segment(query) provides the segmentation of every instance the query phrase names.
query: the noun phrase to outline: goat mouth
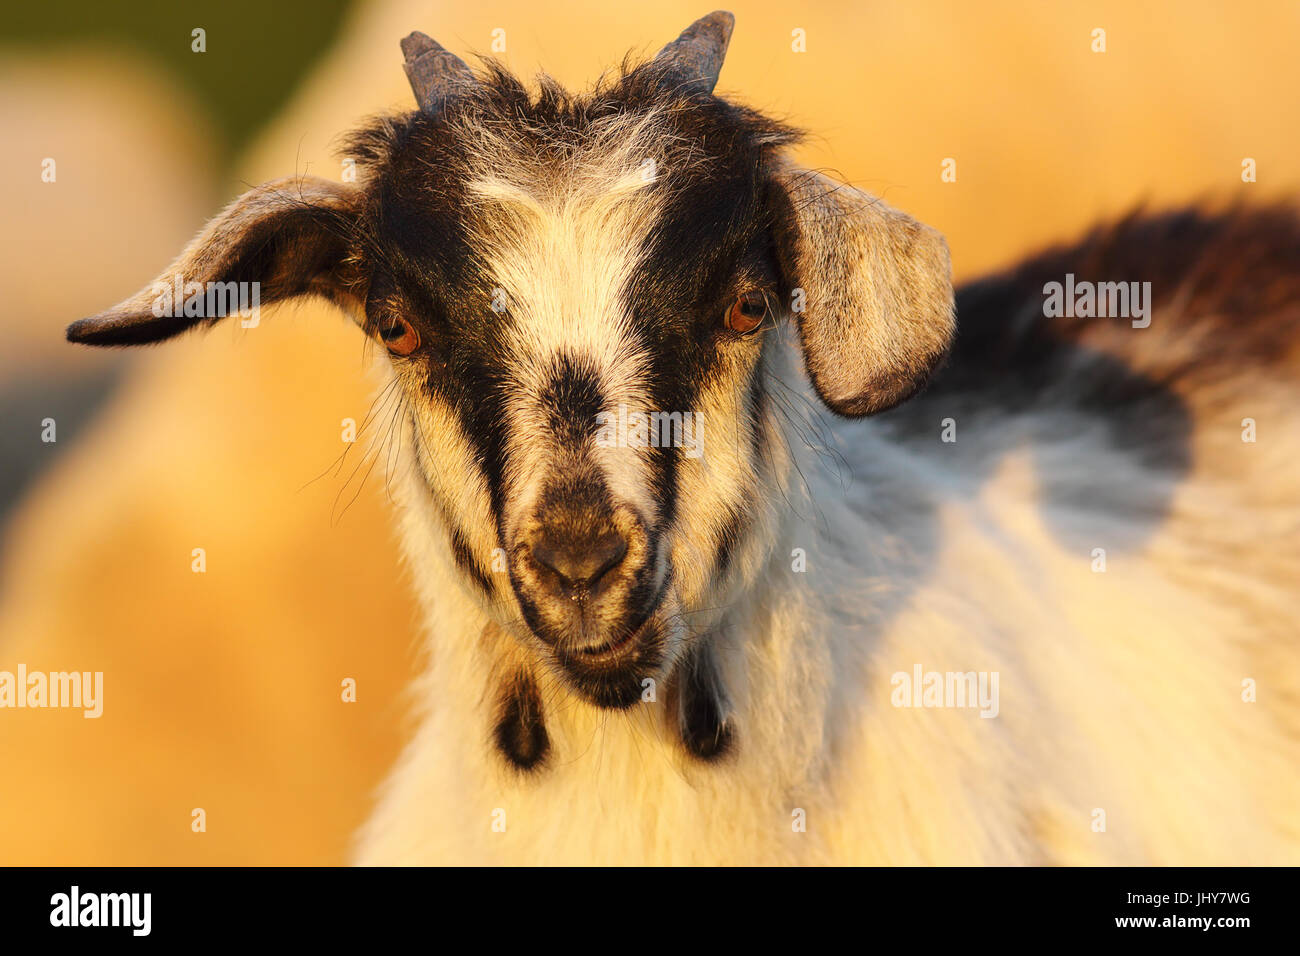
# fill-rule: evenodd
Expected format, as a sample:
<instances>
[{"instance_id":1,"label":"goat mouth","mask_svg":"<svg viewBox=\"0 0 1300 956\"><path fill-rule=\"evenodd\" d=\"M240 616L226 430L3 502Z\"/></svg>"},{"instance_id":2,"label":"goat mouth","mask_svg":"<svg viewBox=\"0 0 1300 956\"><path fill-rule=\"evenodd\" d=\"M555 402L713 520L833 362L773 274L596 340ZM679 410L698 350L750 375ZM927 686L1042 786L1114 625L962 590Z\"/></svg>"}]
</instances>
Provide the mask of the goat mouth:
<instances>
[{"instance_id":1,"label":"goat mouth","mask_svg":"<svg viewBox=\"0 0 1300 956\"><path fill-rule=\"evenodd\" d=\"M616 659L621 656L623 651L633 645L636 641L651 625L651 619L649 615L638 627L633 628L603 644L589 648L585 647L578 650L576 656L587 662L598 662Z\"/></svg>"},{"instance_id":2,"label":"goat mouth","mask_svg":"<svg viewBox=\"0 0 1300 956\"><path fill-rule=\"evenodd\" d=\"M666 576L660 586L640 612L630 620L629 625L603 644L578 649L571 656L584 663L595 664L617 661L647 641L647 634L657 642L659 638L659 627L656 616L670 582L670 576Z\"/></svg>"},{"instance_id":3,"label":"goat mouth","mask_svg":"<svg viewBox=\"0 0 1300 956\"><path fill-rule=\"evenodd\" d=\"M580 643L580 635L558 636L548 631L539 616L535 605L521 596L525 622L536 636L550 647L560 662L567 667L586 668L608 666L625 658L634 656L638 648L649 641L649 637L658 635L656 616L670 584L670 577L666 575L656 590L641 600L632 602L634 609L619 621L600 629L605 632L583 635L595 640L593 643Z\"/></svg>"},{"instance_id":4,"label":"goat mouth","mask_svg":"<svg viewBox=\"0 0 1300 956\"><path fill-rule=\"evenodd\" d=\"M557 651L556 657L568 681L579 694L598 706L611 709L626 709L642 698L644 678L659 678L664 658L664 632L660 621L650 614L642 623L609 643L593 648L574 651Z\"/></svg>"}]
</instances>

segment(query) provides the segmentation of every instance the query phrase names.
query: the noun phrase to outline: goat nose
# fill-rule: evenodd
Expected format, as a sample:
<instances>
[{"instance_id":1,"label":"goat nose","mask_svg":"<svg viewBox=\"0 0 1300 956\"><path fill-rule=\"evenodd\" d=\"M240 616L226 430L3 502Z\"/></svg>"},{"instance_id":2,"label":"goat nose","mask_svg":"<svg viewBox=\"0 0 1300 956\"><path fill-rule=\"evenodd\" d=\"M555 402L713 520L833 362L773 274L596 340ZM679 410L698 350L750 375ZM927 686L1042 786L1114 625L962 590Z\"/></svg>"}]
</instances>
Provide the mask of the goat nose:
<instances>
[{"instance_id":1,"label":"goat nose","mask_svg":"<svg viewBox=\"0 0 1300 956\"><path fill-rule=\"evenodd\" d=\"M628 548L626 539L611 527L593 536L577 536L546 531L532 547L532 555L537 563L554 574L562 588L576 598L581 591L593 592L606 574L622 563Z\"/></svg>"}]
</instances>

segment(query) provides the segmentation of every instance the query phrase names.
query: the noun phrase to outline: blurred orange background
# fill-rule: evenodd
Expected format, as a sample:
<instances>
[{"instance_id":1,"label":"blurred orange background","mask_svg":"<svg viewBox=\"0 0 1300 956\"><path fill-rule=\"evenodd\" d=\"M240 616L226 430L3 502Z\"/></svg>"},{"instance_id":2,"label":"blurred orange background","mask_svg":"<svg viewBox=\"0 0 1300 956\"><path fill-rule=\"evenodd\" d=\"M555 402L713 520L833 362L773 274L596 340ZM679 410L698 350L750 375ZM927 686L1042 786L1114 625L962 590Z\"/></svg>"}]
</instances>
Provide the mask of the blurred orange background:
<instances>
[{"instance_id":1,"label":"blurred orange background","mask_svg":"<svg viewBox=\"0 0 1300 956\"><path fill-rule=\"evenodd\" d=\"M338 178L337 136L371 113L412 107L397 40L420 28L460 55L487 51L504 30L504 62L528 77L543 67L569 86L582 86L631 50L650 55L708 8L695 3L424 3L378 0L349 5L262 129L244 143L169 62L111 34L29 42L11 35L0 46L0 176L5 222L0 270L0 443L10 496L0 551L0 669L104 671L104 716L87 721L78 710L0 710L0 864L339 864L408 728L405 689L418 664L416 615L390 526L381 459L365 481L368 430L351 450L341 441L343 419L365 419L374 385L362 336L342 315L316 302L279 308L247 331L234 323L139 354L95 353L64 344L63 325L111 305L150 281L209 216L248 185L297 171ZM738 22L718 90L809 129L798 158L874 192L947 233L958 278L972 277L1134 206L1295 196L1299 183L1300 5L1284 0L1242 7L1224 2L733 2ZM313 9L274 5L236 29L214 32L186 70L244 75L243 30L290 38ZM61 423L56 444L40 442L44 417ZM172 43L190 49L189 26L178 18ZM192 573L192 549L206 549L207 572ZM43 158L57 160L57 181L41 182ZM343 679L356 679L357 702L340 701ZM1241 181L1244 158L1256 160L1258 183ZM206 810L206 832L191 830L193 809ZM956 182L941 181L943 160L955 159ZM792 50L793 30L804 30L806 52ZM1105 53L1093 52L1096 28L1105 30Z\"/></svg>"}]
</instances>

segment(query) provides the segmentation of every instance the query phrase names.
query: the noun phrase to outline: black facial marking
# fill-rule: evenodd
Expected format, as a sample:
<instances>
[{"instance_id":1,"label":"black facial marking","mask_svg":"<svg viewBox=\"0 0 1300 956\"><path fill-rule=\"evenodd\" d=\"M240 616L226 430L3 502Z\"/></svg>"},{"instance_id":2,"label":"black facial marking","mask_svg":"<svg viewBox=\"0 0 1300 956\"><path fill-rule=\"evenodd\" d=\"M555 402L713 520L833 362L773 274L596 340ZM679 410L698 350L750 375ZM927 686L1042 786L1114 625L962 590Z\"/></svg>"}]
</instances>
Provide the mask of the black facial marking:
<instances>
[{"instance_id":1,"label":"black facial marking","mask_svg":"<svg viewBox=\"0 0 1300 956\"><path fill-rule=\"evenodd\" d=\"M447 122L416 113L379 122L355 135L347 148L369 159L369 201L361 221L365 239L360 243L376 275L371 285L385 290L383 304L399 302L427 345L425 391L450 407L456 414L487 487L495 523L500 529L504 502L503 484L505 423L504 404L511 386L508 372L513 320L508 308L500 308L497 278L489 274L469 242L470 226L466 185L474 176L465 142Z\"/></svg>"},{"instance_id":2,"label":"black facial marking","mask_svg":"<svg viewBox=\"0 0 1300 956\"><path fill-rule=\"evenodd\" d=\"M424 484L429 493L431 502L438 512L444 527L448 529L450 549L457 565L484 594L489 599L496 597L492 578L475 556L453 510L445 500L434 492L435 482L429 473L423 455L416 455L416 461L424 480Z\"/></svg>"},{"instance_id":3,"label":"black facial marking","mask_svg":"<svg viewBox=\"0 0 1300 956\"><path fill-rule=\"evenodd\" d=\"M451 524L450 540L453 557L457 564L469 577L488 597L492 597L494 591L492 579L483 569L475 557L459 526Z\"/></svg>"},{"instance_id":4,"label":"black facial marking","mask_svg":"<svg viewBox=\"0 0 1300 956\"><path fill-rule=\"evenodd\" d=\"M652 491L659 508L659 527L670 526L676 518L678 501L678 490L677 475L679 464L679 449L671 447L650 448L649 464L651 469L650 482Z\"/></svg>"},{"instance_id":5,"label":"black facial marking","mask_svg":"<svg viewBox=\"0 0 1300 956\"><path fill-rule=\"evenodd\" d=\"M689 753L703 761L715 761L727 755L733 749L734 735L730 719L729 705L712 647L705 638L680 665L680 684L677 697L679 729L683 744Z\"/></svg>"},{"instance_id":6,"label":"black facial marking","mask_svg":"<svg viewBox=\"0 0 1300 956\"><path fill-rule=\"evenodd\" d=\"M742 542L750 522L750 515L745 511L730 509L717 541L714 566L716 580L724 579L730 567L735 550Z\"/></svg>"},{"instance_id":7,"label":"black facial marking","mask_svg":"<svg viewBox=\"0 0 1300 956\"><path fill-rule=\"evenodd\" d=\"M767 464L766 459L768 451L767 443L768 439L765 422L768 402L768 396L764 365L769 348L766 344L762 353L751 374L747 407L748 418L751 426L752 458L756 468L760 468Z\"/></svg>"},{"instance_id":8,"label":"black facial marking","mask_svg":"<svg viewBox=\"0 0 1300 956\"><path fill-rule=\"evenodd\" d=\"M558 358L550 382L540 398L540 403L546 411L555 440L570 445L579 445L597 427L596 420L598 414L605 409L597 372L586 363L566 354Z\"/></svg>"},{"instance_id":9,"label":"black facial marking","mask_svg":"<svg viewBox=\"0 0 1300 956\"><path fill-rule=\"evenodd\" d=\"M494 735L497 747L508 762L520 771L530 771L540 767L549 753L550 743L544 723L541 700L535 683L531 676L519 673L506 688L501 699Z\"/></svg>"}]
</instances>

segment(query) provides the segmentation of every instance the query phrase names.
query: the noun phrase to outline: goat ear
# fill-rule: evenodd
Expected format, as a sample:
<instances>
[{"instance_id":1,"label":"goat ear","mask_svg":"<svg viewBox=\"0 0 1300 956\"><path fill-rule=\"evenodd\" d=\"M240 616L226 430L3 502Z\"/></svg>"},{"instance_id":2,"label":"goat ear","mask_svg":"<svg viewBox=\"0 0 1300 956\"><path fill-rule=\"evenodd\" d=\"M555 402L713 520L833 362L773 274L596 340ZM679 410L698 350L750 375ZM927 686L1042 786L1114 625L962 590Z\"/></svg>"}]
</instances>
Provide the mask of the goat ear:
<instances>
[{"instance_id":1,"label":"goat ear","mask_svg":"<svg viewBox=\"0 0 1300 956\"><path fill-rule=\"evenodd\" d=\"M268 182L245 193L214 218L154 283L105 312L73 323L67 328L68 341L100 346L136 345L164 340L200 323L210 324L233 312L229 295L236 287L218 289L219 295L206 295L210 283L246 283L244 300L264 304L307 294L323 295L356 314L365 301L356 277L347 275L348 239L355 214L354 189L320 179L297 177ZM191 283L201 284L204 296L190 295L197 291Z\"/></svg>"},{"instance_id":2,"label":"goat ear","mask_svg":"<svg viewBox=\"0 0 1300 956\"><path fill-rule=\"evenodd\" d=\"M836 413L853 418L873 414L898 405L921 388L946 354L956 329L948 247L939 233L869 195L810 171L784 165L776 170L778 259L791 293L791 309L797 321L807 371L819 396Z\"/></svg>"}]
</instances>

